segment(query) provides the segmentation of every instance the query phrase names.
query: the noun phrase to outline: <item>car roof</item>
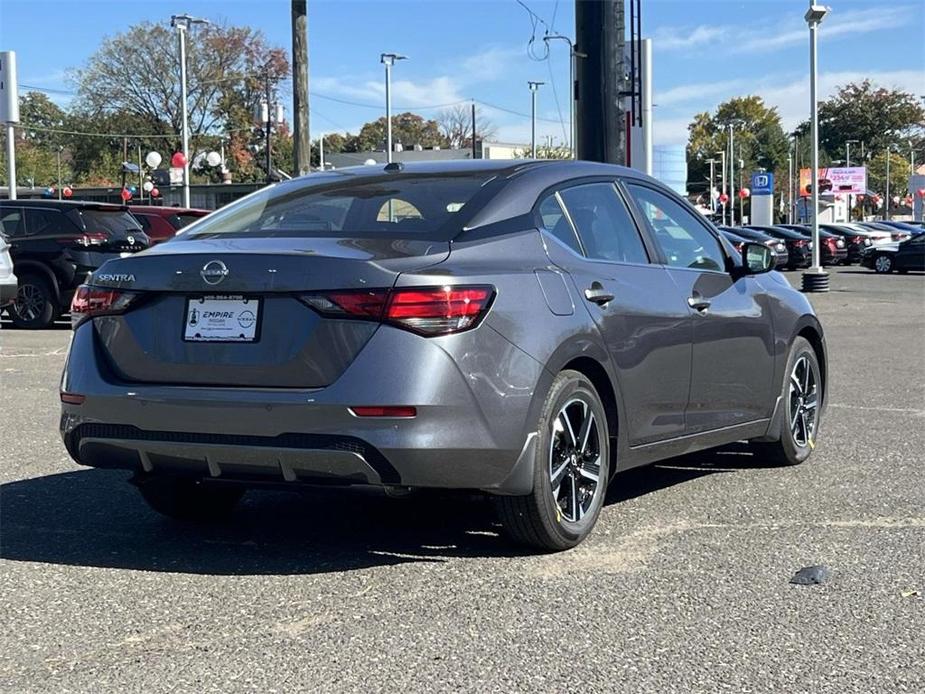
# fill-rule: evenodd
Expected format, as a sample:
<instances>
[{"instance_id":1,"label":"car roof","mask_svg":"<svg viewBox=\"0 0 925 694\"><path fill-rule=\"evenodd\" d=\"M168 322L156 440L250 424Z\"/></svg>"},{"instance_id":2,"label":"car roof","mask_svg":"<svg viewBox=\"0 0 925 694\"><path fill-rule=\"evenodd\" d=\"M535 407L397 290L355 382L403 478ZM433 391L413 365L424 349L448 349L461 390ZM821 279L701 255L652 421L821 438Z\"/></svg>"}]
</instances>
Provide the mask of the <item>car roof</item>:
<instances>
[{"instance_id":1,"label":"car roof","mask_svg":"<svg viewBox=\"0 0 925 694\"><path fill-rule=\"evenodd\" d=\"M175 214L202 214L203 216L211 212L210 210L195 208L169 207L170 206L129 205L128 208L132 213L149 213L161 216L167 216Z\"/></svg>"},{"instance_id":2,"label":"car roof","mask_svg":"<svg viewBox=\"0 0 925 694\"><path fill-rule=\"evenodd\" d=\"M79 209L94 209L110 211L123 211L127 208L114 204L90 201L72 200L32 199L14 200L4 199L0 201L0 205L13 205L23 207L51 208L64 210Z\"/></svg>"}]
</instances>

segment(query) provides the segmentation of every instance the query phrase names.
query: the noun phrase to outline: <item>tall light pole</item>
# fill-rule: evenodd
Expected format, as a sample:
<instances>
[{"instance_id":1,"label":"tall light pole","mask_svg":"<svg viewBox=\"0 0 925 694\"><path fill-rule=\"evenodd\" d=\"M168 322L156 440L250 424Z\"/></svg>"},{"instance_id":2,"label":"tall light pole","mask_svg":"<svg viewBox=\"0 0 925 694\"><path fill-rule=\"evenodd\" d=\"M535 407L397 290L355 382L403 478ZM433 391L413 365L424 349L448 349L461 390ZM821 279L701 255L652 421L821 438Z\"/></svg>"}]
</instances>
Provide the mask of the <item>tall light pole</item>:
<instances>
[{"instance_id":1,"label":"tall light pole","mask_svg":"<svg viewBox=\"0 0 925 694\"><path fill-rule=\"evenodd\" d=\"M810 41L810 88L811 110L811 149L812 153L811 172L812 238L813 242L812 257L812 266L802 275L802 289L806 292L827 292L829 288L829 277L822 267L820 261L819 208L818 172L819 166L818 125L817 80L817 35L818 25L829 12L829 7L815 4L810 0L809 8L804 17L809 27Z\"/></svg>"},{"instance_id":2,"label":"tall light pole","mask_svg":"<svg viewBox=\"0 0 925 694\"><path fill-rule=\"evenodd\" d=\"M788 209L787 218L788 224L793 224L793 153L791 150L788 154L788 193L787 191Z\"/></svg>"},{"instance_id":3,"label":"tall light pole","mask_svg":"<svg viewBox=\"0 0 925 694\"><path fill-rule=\"evenodd\" d=\"M708 197L711 211L711 215L715 215L715 203L713 195L714 187L714 166L717 160L713 158L711 158L706 161L709 165L709 188Z\"/></svg>"},{"instance_id":4,"label":"tall light pole","mask_svg":"<svg viewBox=\"0 0 925 694\"><path fill-rule=\"evenodd\" d=\"M184 13L184 15L172 15L171 20L171 26L177 29L178 36L181 89L181 130L182 148L185 161L183 168L183 207L190 208L189 167L189 137L187 95L187 71L186 48L186 35L190 27L195 24L209 24L208 20L196 18Z\"/></svg>"},{"instance_id":5,"label":"tall light pole","mask_svg":"<svg viewBox=\"0 0 925 694\"><path fill-rule=\"evenodd\" d=\"M890 206L891 202L890 195L890 163L892 151L892 146L888 146L886 152L886 178L884 208L884 220L890 220Z\"/></svg>"},{"instance_id":6,"label":"tall light pole","mask_svg":"<svg viewBox=\"0 0 925 694\"><path fill-rule=\"evenodd\" d=\"M846 151L846 168L851 168L850 155L850 148L852 143L858 144L860 141L856 139L850 139L845 141ZM847 197L848 203L848 221L851 222L851 213L853 208L852 199L852 195L850 192Z\"/></svg>"},{"instance_id":7,"label":"tall light pole","mask_svg":"<svg viewBox=\"0 0 925 694\"><path fill-rule=\"evenodd\" d=\"M721 193L725 194L726 190L726 151L720 151L715 153L720 156L721 168L721 188L720 186ZM724 225L727 223L726 218L729 199L727 197L727 202L721 203L723 206L721 221Z\"/></svg>"},{"instance_id":8,"label":"tall light pole","mask_svg":"<svg viewBox=\"0 0 925 694\"><path fill-rule=\"evenodd\" d=\"M544 84L544 82L538 81L528 81L528 86L531 93L531 158L537 159L536 138L536 118L537 94L538 88Z\"/></svg>"},{"instance_id":9,"label":"tall light pole","mask_svg":"<svg viewBox=\"0 0 925 694\"><path fill-rule=\"evenodd\" d=\"M380 61L385 67L385 86L386 108L386 133L387 163L392 163L392 126L391 103L391 71L392 67L396 61L407 59L407 56L394 53L382 53L380 56Z\"/></svg>"}]
</instances>

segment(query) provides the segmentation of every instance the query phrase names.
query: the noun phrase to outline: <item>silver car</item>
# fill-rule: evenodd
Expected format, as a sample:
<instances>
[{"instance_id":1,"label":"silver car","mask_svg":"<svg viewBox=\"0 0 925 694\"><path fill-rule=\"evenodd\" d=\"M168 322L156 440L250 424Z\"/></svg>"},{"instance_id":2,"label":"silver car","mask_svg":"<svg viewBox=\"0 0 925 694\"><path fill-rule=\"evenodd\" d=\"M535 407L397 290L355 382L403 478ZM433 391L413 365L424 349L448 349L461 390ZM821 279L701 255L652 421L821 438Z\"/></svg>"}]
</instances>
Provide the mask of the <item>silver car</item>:
<instances>
[{"instance_id":1,"label":"silver car","mask_svg":"<svg viewBox=\"0 0 925 694\"><path fill-rule=\"evenodd\" d=\"M179 519L211 518L230 512L248 485L361 484L393 488L461 488L494 494L503 526L514 539L549 551L573 547L594 527L615 472L684 453L748 439L757 453L788 465L804 461L815 447L825 400L827 370L824 333L808 302L775 271L773 250L748 242L740 256L687 202L657 182L627 168L583 162L469 162L360 167L310 175L260 190L185 229L175 239L132 257L108 261L76 295L72 308L75 331L62 382L61 434L72 458L85 466L130 469L143 496L155 510Z\"/></svg>"},{"instance_id":2,"label":"silver car","mask_svg":"<svg viewBox=\"0 0 925 694\"><path fill-rule=\"evenodd\" d=\"M4 237L0 233L0 309L14 301L17 293L18 281L13 269L13 264L9 250L9 245Z\"/></svg>"}]
</instances>

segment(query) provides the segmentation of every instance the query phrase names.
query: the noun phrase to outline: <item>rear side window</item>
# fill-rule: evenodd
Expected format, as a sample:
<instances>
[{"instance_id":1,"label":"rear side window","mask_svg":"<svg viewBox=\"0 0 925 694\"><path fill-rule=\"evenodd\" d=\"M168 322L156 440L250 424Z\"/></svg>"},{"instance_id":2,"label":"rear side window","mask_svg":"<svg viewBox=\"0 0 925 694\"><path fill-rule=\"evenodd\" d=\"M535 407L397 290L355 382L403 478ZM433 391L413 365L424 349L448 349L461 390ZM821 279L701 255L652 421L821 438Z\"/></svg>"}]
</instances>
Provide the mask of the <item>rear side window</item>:
<instances>
[{"instance_id":1,"label":"rear side window","mask_svg":"<svg viewBox=\"0 0 925 694\"><path fill-rule=\"evenodd\" d=\"M20 237L25 235L25 227L23 210L19 208L4 207L0 209L0 229L6 238L13 238Z\"/></svg>"},{"instance_id":2,"label":"rear side window","mask_svg":"<svg viewBox=\"0 0 925 694\"><path fill-rule=\"evenodd\" d=\"M257 236L365 236L445 238L444 229L452 227L459 231L461 214L472 199L493 176L485 171L478 174L378 174L371 176L318 175L314 184L283 185L262 190L210 215L197 224L185 238L199 238L221 234Z\"/></svg>"},{"instance_id":3,"label":"rear side window","mask_svg":"<svg viewBox=\"0 0 925 694\"><path fill-rule=\"evenodd\" d=\"M133 215L138 222L144 232L145 230L146 234L151 228L152 224L149 216L144 214L135 213Z\"/></svg>"},{"instance_id":4,"label":"rear side window","mask_svg":"<svg viewBox=\"0 0 925 694\"><path fill-rule=\"evenodd\" d=\"M169 221L177 230L184 227L201 218L205 215L197 215L185 213L179 213L171 216Z\"/></svg>"},{"instance_id":5,"label":"rear side window","mask_svg":"<svg viewBox=\"0 0 925 694\"><path fill-rule=\"evenodd\" d=\"M589 258L615 262L638 263L648 263L648 258L644 245L633 220L612 183L596 183L569 188L559 192Z\"/></svg>"},{"instance_id":6,"label":"rear side window","mask_svg":"<svg viewBox=\"0 0 925 694\"><path fill-rule=\"evenodd\" d=\"M70 223L64 217L62 213L56 210L36 208L38 209L26 208L26 232L28 236L43 235L48 235L66 233L75 233L76 231Z\"/></svg>"},{"instance_id":7,"label":"rear side window","mask_svg":"<svg viewBox=\"0 0 925 694\"><path fill-rule=\"evenodd\" d=\"M543 200L538 209L542 222L543 228L560 241L573 250L577 254L581 255L582 251L572 226L563 211L555 195L550 195Z\"/></svg>"},{"instance_id":8,"label":"rear side window","mask_svg":"<svg viewBox=\"0 0 925 694\"><path fill-rule=\"evenodd\" d=\"M653 236L667 258L668 265L675 267L721 271L725 269L725 256L718 241L699 221L692 212L688 211L679 203L667 196L648 187L631 184L627 184L628 189L648 225Z\"/></svg>"}]
</instances>

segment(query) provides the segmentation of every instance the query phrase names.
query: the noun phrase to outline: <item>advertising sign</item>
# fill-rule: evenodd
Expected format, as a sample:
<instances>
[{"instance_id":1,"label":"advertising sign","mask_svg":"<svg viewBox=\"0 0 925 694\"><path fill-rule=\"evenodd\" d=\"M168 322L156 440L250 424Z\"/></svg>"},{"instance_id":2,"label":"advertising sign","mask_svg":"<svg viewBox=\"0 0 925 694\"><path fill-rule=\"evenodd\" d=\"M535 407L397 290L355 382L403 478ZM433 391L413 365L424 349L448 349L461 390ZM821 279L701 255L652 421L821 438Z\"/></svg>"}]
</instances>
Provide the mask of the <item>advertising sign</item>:
<instances>
[{"instance_id":1,"label":"advertising sign","mask_svg":"<svg viewBox=\"0 0 925 694\"><path fill-rule=\"evenodd\" d=\"M751 194L754 196L769 195L773 195L774 187L774 174L769 173L755 173L751 174Z\"/></svg>"},{"instance_id":2,"label":"advertising sign","mask_svg":"<svg viewBox=\"0 0 925 694\"><path fill-rule=\"evenodd\" d=\"M867 176L865 167L843 167L841 168L819 168L818 174L819 195L850 194L867 194ZM801 197L807 197L811 195L811 182L810 169L800 169L799 184L799 192Z\"/></svg>"}]
</instances>

